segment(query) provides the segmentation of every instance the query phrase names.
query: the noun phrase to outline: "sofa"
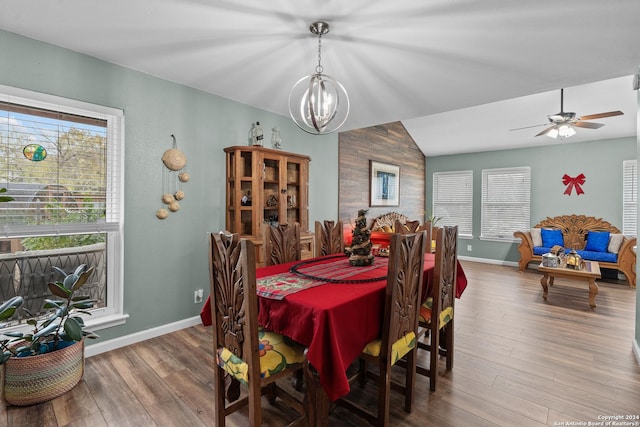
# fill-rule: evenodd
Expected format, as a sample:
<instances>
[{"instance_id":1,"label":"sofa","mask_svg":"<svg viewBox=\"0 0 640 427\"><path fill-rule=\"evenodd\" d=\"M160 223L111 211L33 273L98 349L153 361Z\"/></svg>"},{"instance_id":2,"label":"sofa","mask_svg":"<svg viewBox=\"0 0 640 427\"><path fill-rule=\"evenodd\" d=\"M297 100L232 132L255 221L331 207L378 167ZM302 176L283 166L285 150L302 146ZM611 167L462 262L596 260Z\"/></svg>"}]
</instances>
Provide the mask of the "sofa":
<instances>
[{"instance_id":1,"label":"sofa","mask_svg":"<svg viewBox=\"0 0 640 427\"><path fill-rule=\"evenodd\" d=\"M635 270L636 260L636 238L623 235L620 230L603 219L590 216L572 214L553 217L548 217L534 226L530 230L513 232L514 237L521 239L518 249L520 254L519 271L524 271L530 262L541 262L543 254L550 252L552 247L559 245L565 249L565 253L575 250L584 260L597 261L601 268L617 270L623 274L631 287L636 288L636 274Z\"/></svg>"},{"instance_id":2,"label":"sofa","mask_svg":"<svg viewBox=\"0 0 640 427\"><path fill-rule=\"evenodd\" d=\"M374 219L369 227L370 235L370 240L373 245L378 245L381 247L388 247L390 243L390 237L395 231L397 221L398 222L411 228L409 229L414 229L421 225L418 221L411 221L406 215L395 212L390 212L379 216ZM348 246L351 244L353 225L349 224L345 224L344 229L344 235L345 245Z\"/></svg>"}]
</instances>

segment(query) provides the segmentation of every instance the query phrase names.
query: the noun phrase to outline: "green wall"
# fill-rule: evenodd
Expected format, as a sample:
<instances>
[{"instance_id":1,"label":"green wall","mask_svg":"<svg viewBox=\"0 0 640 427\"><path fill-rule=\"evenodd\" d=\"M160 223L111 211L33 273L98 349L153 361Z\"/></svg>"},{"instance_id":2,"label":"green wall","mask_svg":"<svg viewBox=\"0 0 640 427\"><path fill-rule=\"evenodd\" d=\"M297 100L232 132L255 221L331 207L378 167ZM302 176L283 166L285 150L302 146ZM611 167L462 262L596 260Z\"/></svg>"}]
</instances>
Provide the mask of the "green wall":
<instances>
[{"instance_id":1,"label":"green wall","mask_svg":"<svg viewBox=\"0 0 640 427\"><path fill-rule=\"evenodd\" d=\"M426 159L427 183L426 211L432 211L432 177L434 172L462 170L472 170L474 175L473 184L473 239L460 241L459 252L461 256L482 258L502 262L516 262L520 259L517 247L519 240L507 243L480 240L482 169L524 166L531 166L531 226L548 217L567 214L584 214L590 216L601 217L622 230L622 165L624 160L636 159L636 137L609 140L578 143L562 142L552 145L538 147L433 157ZM576 196L575 189L570 196L564 194L566 187L561 181L564 174L574 177L581 173L585 174L584 194ZM472 245L472 251L467 251L467 245Z\"/></svg>"},{"instance_id":2,"label":"green wall","mask_svg":"<svg viewBox=\"0 0 640 427\"><path fill-rule=\"evenodd\" d=\"M284 150L310 155L310 225L317 219L337 218L338 158L338 135L312 136L298 129L289 118L271 113L54 46L0 30L0 51L4 53L0 66L0 84L41 92L121 109L125 111L125 156L124 291L124 312L130 316L125 325L99 331L102 341L135 333L198 315L201 306L193 303L193 289L204 288L207 295L209 287L206 232L225 229L225 159L222 147L247 144L247 136L252 122L260 121L269 146L272 127L280 126ZM162 222L154 214L161 205L163 167L160 159L164 151L172 146L171 134L176 135L178 147L187 157L191 180L183 186L186 197L181 203L181 210ZM295 82L282 82L284 92Z\"/></svg>"}]
</instances>

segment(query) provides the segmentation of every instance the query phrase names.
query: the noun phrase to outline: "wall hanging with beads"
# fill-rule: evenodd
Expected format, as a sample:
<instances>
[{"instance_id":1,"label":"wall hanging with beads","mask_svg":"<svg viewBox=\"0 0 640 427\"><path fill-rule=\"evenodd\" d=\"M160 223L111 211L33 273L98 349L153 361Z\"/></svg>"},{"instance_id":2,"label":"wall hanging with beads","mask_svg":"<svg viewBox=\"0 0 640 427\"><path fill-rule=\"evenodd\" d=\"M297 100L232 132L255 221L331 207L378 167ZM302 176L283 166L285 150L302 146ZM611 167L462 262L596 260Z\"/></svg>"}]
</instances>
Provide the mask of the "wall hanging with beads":
<instances>
[{"instance_id":1,"label":"wall hanging with beads","mask_svg":"<svg viewBox=\"0 0 640 427\"><path fill-rule=\"evenodd\" d=\"M157 218L162 220L167 218L170 212L177 212L180 208L179 202L185 198L185 194L183 190L183 184L189 181L190 177L186 169L187 160L185 155L181 151L177 149L176 137L172 134L173 144L172 148L166 150L161 158L164 166L162 169L163 176L162 183L162 194L161 199L165 206L156 211Z\"/></svg>"}]
</instances>

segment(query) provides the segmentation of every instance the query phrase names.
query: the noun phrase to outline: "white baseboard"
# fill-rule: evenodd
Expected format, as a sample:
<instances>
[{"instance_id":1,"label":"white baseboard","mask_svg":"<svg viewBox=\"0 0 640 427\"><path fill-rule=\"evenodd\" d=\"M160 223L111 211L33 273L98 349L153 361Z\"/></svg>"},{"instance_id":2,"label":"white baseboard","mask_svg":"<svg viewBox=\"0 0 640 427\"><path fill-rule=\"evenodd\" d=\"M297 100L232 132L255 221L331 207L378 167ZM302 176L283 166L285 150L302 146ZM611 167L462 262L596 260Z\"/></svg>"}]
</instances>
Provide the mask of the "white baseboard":
<instances>
[{"instance_id":1,"label":"white baseboard","mask_svg":"<svg viewBox=\"0 0 640 427\"><path fill-rule=\"evenodd\" d=\"M466 256L458 256L458 259L464 261L478 262L482 263L507 266L518 267L518 262L514 262L501 260L472 257Z\"/></svg>"},{"instance_id":2,"label":"white baseboard","mask_svg":"<svg viewBox=\"0 0 640 427\"><path fill-rule=\"evenodd\" d=\"M640 366L640 347L639 343L637 339L634 339L632 342L633 346L633 350L637 361L639 366Z\"/></svg>"},{"instance_id":3,"label":"white baseboard","mask_svg":"<svg viewBox=\"0 0 640 427\"><path fill-rule=\"evenodd\" d=\"M89 357L113 350L143 341L152 338L183 329L200 324L202 321L199 315L194 317L149 329L128 335L101 342L94 344L87 342L85 349L85 357Z\"/></svg>"}]
</instances>

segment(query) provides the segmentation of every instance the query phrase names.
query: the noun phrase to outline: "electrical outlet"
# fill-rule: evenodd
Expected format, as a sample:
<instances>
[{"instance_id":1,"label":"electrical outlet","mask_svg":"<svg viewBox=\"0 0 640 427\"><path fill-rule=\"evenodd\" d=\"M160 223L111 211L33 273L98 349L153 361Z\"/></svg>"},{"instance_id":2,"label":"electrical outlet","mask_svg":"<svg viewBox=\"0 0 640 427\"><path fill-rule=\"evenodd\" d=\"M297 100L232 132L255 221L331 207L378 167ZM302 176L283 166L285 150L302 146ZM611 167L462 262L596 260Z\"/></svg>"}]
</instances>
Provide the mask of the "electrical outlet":
<instances>
[{"instance_id":1,"label":"electrical outlet","mask_svg":"<svg viewBox=\"0 0 640 427\"><path fill-rule=\"evenodd\" d=\"M201 303L203 300L203 289L199 289L194 291L194 303Z\"/></svg>"},{"instance_id":2,"label":"electrical outlet","mask_svg":"<svg viewBox=\"0 0 640 427\"><path fill-rule=\"evenodd\" d=\"M467 245L467 251L470 252L472 251L472 245Z\"/></svg>"}]
</instances>

